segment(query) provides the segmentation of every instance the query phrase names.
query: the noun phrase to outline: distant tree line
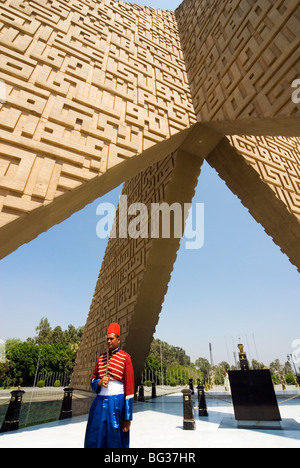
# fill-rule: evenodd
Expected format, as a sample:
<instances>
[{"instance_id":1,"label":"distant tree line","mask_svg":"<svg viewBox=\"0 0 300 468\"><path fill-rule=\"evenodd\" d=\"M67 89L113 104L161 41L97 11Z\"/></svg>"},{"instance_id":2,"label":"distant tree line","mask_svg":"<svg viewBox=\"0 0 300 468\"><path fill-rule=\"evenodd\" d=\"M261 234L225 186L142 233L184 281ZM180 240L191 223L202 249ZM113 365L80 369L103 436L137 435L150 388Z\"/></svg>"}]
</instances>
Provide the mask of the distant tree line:
<instances>
[{"instance_id":1,"label":"distant tree line","mask_svg":"<svg viewBox=\"0 0 300 468\"><path fill-rule=\"evenodd\" d=\"M36 329L36 336L28 339L24 342L18 339L10 339L5 342L6 358L5 362L0 363L0 387L20 386L32 386L37 370L41 373L49 374L59 372L67 372L72 373L74 367L76 354L83 332L83 326L76 329L73 325L69 325L67 330L63 330L58 326L52 329L47 319L43 317Z\"/></svg>"},{"instance_id":2,"label":"distant tree line","mask_svg":"<svg viewBox=\"0 0 300 468\"><path fill-rule=\"evenodd\" d=\"M219 385L224 385L226 373L230 370L235 370L239 369L239 361L236 366L230 366L225 360L216 365L211 365L208 359L200 357L193 364L182 348L176 347L155 338L151 345L150 351L145 363L142 381L148 384L154 380L157 384L178 385L182 385L187 384L189 379L193 379L195 383L199 380L202 385L210 384ZM288 360L283 366L277 358L274 362L270 363L269 367L274 384L281 384L283 379L287 384L292 385L296 383L291 363ZM263 369L268 367L263 363L253 359L249 364L249 369Z\"/></svg>"},{"instance_id":3,"label":"distant tree line","mask_svg":"<svg viewBox=\"0 0 300 468\"><path fill-rule=\"evenodd\" d=\"M24 343L18 339L10 339L5 342L6 354L6 362L0 362L0 387L20 386L29 386L33 385L36 372L48 374L60 372L72 373L74 368L76 354L83 334L84 326L76 328L70 324L65 331L59 325L52 329L47 318L42 318L36 329L36 336L28 338ZM143 382L154 381L158 384L171 385L185 385L191 377L196 383L199 378L201 384L212 383L216 385L223 385L225 375L228 370L238 369L238 366L231 366L225 361L213 366L206 358L199 357L194 364L182 348L171 345L155 338L151 345L149 354L146 359L143 374L141 378ZM277 358L269 366L274 384L280 384L283 378L286 383L291 384L295 383L295 376L289 360L283 366ZM250 364L250 369L261 369L267 366L253 359Z\"/></svg>"},{"instance_id":4,"label":"distant tree line","mask_svg":"<svg viewBox=\"0 0 300 468\"><path fill-rule=\"evenodd\" d=\"M61 327L57 325L53 330L51 327L47 318L42 318L39 324L36 328L36 336L33 338L28 338L27 341L36 344L40 345L49 344L60 344L69 346L74 349L77 350L81 340L84 328L83 326L76 329L73 325L69 325L67 330L63 331Z\"/></svg>"},{"instance_id":5,"label":"distant tree line","mask_svg":"<svg viewBox=\"0 0 300 468\"><path fill-rule=\"evenodd\" d=\"M172 385L170 386L183 385L188 382L188 377L193 378L195 373L195 367L191 362L190 358L182 348L170 345L157 339L154 339L151 345L149 354L146 359L144 369L143 375L141 376L141 380L148 385L153 381L157 384Z\"/></svg>"}]
</instances>

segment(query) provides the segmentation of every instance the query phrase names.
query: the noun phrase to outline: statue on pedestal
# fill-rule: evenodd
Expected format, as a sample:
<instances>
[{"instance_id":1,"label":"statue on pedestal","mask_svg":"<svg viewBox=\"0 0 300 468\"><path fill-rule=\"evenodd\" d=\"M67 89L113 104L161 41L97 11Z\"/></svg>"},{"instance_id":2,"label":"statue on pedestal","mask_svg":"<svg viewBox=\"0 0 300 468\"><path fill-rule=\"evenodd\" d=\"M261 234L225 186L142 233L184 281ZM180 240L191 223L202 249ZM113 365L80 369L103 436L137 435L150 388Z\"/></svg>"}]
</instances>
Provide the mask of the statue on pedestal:
<instances>
[{"instance_id":1,"label":"statue on pedestal","mask_svg":"<svg viewBox=\"0 0 300 468\"><path fill-rule=\"evenodd\" d=\"M248 361L246 355L246 354L244 351L244 346L241 344L238 345L239 351L239 358L241 370L249 370L249 366Z\"/></svg>"}]
</instances>

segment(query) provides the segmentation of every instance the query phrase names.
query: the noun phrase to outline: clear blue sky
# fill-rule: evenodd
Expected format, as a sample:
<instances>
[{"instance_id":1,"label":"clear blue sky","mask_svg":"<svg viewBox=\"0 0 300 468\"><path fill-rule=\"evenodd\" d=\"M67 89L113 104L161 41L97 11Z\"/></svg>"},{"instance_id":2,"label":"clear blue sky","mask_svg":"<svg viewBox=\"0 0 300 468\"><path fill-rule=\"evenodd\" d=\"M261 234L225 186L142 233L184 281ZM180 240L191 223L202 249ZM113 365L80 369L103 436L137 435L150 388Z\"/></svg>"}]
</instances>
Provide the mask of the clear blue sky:
<instances>
[{"instance_id":1,"label":"clear blue sky","mask_svg":"<svg viewBox=\"0 0 300 468\"><path fill-rule=\"evenodd\" d=\"M133 1L128 3L134 3L145 6L150 6L155 8L169 10L174 11L182 2L182 0L178 1L179 0L144 0L138 1L138 0L134 2Z\"/></svg>"},{"instance_id":2,"label":"clear blue sky","mask_svg":"<svg viewBox=\"0 0 300 468\"><path fill-rule=\"evenodd\" d=\"M296 269L256 222L209 165L205 162L193 203L205 203L205 240L203 248L199 250L180 249L156 331L155 337L174 345L184 348L193 361L199 357L209 358L209 342L212 346L214 364L225 360L233 364L233 354L239 341L244 343L249 358L257 358L267 364L278 357L284 363L288 354L294 351L291 346L293 341L300 338L300 275ZM85 324L107 241L96 237L96 226L99 219L95 212L99 202L108 201L116 206L121 189L119 187L31 242L23 246L0 262L0 294L1 300L0 339L15 338L25 339L35 335L35 328L42 317L47 317L52 327L59 325L65 330L70 323L77 327ZM162 9L175 9L181 2L167 1L136 2Z\"/></svg>"}]
</instances>

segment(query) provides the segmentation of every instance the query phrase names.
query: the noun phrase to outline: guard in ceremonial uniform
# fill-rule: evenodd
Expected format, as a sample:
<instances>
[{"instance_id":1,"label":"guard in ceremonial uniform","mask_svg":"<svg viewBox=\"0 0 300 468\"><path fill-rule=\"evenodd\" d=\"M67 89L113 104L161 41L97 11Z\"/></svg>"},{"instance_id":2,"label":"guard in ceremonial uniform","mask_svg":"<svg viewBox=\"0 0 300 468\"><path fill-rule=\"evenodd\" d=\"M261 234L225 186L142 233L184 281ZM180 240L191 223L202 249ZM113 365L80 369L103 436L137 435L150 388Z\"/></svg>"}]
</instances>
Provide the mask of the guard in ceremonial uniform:
<instances>
[{"instance_id":1,"label":"guard in ceremonial uniform","mask_svg":"<svg viewBox=\"0 0 300 468\"><path fill-rule=\"evenodd\" d=\"M132 418L134 393L134 374L130 355L119 348L120 342L120 325L113 323L108 327L107 336L107 341L108 351L99 356L91 381L91 385L92 389L97 395L90 409L85 438L85 448L129 448L129 431Z\"/></svg>"}]
</instances>

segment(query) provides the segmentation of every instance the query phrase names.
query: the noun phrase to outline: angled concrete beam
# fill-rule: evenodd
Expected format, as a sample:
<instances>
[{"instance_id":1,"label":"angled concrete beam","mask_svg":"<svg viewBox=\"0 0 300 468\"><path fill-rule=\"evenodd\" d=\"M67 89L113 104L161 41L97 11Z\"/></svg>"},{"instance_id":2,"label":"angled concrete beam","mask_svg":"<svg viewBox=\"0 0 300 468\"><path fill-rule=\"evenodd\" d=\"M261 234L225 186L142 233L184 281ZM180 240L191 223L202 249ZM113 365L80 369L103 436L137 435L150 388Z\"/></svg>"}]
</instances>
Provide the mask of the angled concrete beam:
<instances>
[{"instance_id":1,"label":"angled concrete beam","mask_svg":"<svg viewBox=\"0 0 300 468\"><path fill-rule=\"evenodd\" d=\"M217 132L221 133L228 136L231 135L267 136L300 137L300 115L295 114L294 116L279 118L255 118L231 120L204 122L206 126Z\"/></svg>"},{"instance_id":2,"label":"angled concrete beam","mask_svg":"<svg viewBox=\"0 0 300 468\"><path fill-rule=\"evenodd\" d=\"M293 265L295 265L300 273L300 223L298 218L288 209L286 204L276 196L274 190L262 179L258 173L246 159L227 141L216 147L206 159L209 164L214 168L233 193L238 196L243 204L249 211L256 221L262 225L266 232L280 248L282 252L286 254Z\"/></svg>"},{"instance_id":3,"label":"angled concrete beam","mask_svg":"<svg viewBox=\"0 0 300 468\"><path fill-rule=\"evenodd\" d=\"M177 133L171 137L147 149L141 154L132 157L110 168L103 174L99 175L56 198L52 202L35 209L2 227L0 231L0 258L3 258L25 243L29 242L40 234L47 231L53 226L63 221L76 212L84 208L85 206L146 169L153 164L163 159L168 155L180 148L203 158L208 155L224 136L202 124L196 124L190 128Z\"/></svg>"},{"instance_id":4,"label":"angled concrete beam","mask_svg":"<svg viewBox=\"0 0 300 468\"><path fill-rule=\"evenodd\" d=\"M130 238L114 238L109 240L101 268L80 347L77 353L72 385L76 388L90 390L89 382L98 355L106 350L106 327L110 321L117 321L121 325L122 348L131 354L135 371L136 385L140 383L141 374L153 337L178 251L181 238L174 237L172 230L169 238ZM184 203L191 203L202 164L204 159L194 155L178 150L141 173L124 184L122 194L127 196L131 203L145 203L150 211L151 203L166 203L170 206L174 203L179 203L182 207L182 214L184 214ZM117 232L120 221L118 210L116 216Z\"/></svg>"}]
</instances>

